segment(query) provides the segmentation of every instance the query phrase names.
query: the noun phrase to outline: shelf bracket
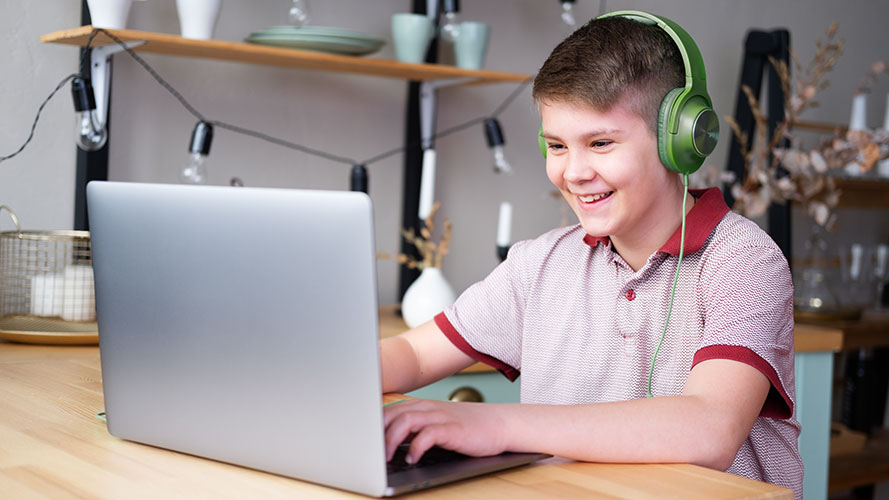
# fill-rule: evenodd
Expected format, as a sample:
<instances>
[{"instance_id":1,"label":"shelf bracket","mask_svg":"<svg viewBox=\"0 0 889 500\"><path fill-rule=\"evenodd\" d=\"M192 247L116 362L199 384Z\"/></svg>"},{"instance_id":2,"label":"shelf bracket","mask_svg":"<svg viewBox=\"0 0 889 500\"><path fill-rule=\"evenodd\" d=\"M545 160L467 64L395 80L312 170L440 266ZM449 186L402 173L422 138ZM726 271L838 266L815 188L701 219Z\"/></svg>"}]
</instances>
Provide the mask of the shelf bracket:
<instances>
[{"instance_id":1,"label":"shelf bracket","mask_svg":"<svg viewBox=\"0 0 889 500\"><path fill-rule=\"evenodd\" d=\"M111 73L111 56L126 49L117 44L96 47L91 49L91 82L94 92L96 107L96 112L102 126L104 127L107 122L107 115ZM131 48L145 44L146 40L140 40L123 43L127 48Z\"/></svg>"},{"instance_id":2,"label":"shelf bracket","mask_svg":"<svg viewBox=\"0 0 889 500\"><path fill-rule=\"evenodd\" d=\"M437 106L437 90L440 88L459 85L476 80L476 78L468 77L455 78L421 81L419 90L420 110L421 142L422 149L431 149L434 145L433 137L435 132L435 125Z\"/></svg>"}]
</instances>

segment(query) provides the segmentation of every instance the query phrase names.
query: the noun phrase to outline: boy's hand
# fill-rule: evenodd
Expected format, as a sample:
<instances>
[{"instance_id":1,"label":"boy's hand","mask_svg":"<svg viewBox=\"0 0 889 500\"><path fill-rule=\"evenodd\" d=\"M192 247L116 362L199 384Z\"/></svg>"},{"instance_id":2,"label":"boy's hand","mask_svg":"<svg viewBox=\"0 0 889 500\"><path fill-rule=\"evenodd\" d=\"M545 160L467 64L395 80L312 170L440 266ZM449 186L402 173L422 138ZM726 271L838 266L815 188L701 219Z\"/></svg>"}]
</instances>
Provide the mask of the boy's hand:
<instances>
[{"instance_id":1,"label":"boy's hand","mask_svg":"<svg viewBox=\"0 0 889 500\"><path fill-rule=\"evenodd\" d=\"M386 452L387 461L391 460L398 445L413 434L413 438L406 459L411 464L417 463L426 451L433 446L438 446L472 456L485 456L496 455L506 450L506 427L497 405L492 405L477 403L458 403L416 399L402 402L385 408L384 413Z\"/></svg>"}]
</instances>

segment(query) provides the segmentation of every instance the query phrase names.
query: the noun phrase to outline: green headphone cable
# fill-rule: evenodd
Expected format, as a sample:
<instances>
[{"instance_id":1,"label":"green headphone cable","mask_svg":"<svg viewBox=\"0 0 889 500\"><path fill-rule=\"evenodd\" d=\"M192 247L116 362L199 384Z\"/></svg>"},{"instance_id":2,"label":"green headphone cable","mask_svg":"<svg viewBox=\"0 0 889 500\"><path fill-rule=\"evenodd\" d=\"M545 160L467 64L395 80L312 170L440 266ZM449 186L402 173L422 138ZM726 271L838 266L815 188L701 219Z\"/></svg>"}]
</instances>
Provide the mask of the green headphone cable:
<instances>
[{"instance_id":1,"label":"green headphone cable","mask_svg":"<svg viewBox=\"0 0 889 500\"><path fill-rule=\"evenodd\" d=\"M681 265L683 259L686 221L686 205L688 194L688 173L682 174L684 189L682 208L681 230L679 255L676 270L674 276L666 320L661 335L651 362L648 378L648 387L646 397L653 397L652 390L652 384L653 372L656 358L663 343L671 315L674 301L676 288Z\"/></svg>"}]
</instances>

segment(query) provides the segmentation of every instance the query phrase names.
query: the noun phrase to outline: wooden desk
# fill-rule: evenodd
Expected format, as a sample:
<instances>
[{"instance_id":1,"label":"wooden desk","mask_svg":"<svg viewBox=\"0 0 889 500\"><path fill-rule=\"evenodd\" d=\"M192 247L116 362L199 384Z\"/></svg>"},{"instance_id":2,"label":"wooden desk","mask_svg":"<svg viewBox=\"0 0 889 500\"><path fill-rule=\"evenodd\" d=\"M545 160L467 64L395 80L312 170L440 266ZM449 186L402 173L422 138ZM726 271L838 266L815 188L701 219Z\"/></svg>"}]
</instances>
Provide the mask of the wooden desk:
<instances>
[{"instance_id":1,"label":"wooden desk","mask_svg":"<svg viewBox=\"0 0 889 500\"><path fill-rule=\"evenodd\" d=\"M110 436L96 414L104 410L98 348L19 345L0 341L0 489L4 498L93 498L97 499L164 498L237 498L288 499L367 498L326 487L129 442ZM684 499L793 499L792 491L692 465L633 465L591 464L552 459L545 462L494 475L469 480L411 495L406 498L452 499L473 498L633 498L663 498L665 494Z\"/></svg>"}]
</instances>

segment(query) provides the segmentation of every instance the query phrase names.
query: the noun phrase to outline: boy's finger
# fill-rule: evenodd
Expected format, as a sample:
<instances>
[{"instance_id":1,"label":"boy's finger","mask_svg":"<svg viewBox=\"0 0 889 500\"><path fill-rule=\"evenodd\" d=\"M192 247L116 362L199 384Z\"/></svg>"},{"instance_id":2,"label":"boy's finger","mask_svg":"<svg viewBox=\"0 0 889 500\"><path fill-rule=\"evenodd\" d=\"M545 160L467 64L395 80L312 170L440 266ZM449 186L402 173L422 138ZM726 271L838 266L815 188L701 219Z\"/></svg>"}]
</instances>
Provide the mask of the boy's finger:
<instances>
[{"instance_id":1,"label":"boy's finger","mask_svg":"<svg viewBox=\"0 0 889 500\"><path fill-rule=\"evenodd\" d=\"M407 440L411 435L416 433L423 428L426 424L425 412L403 412L390 421L385 430L385 438L387 461L391 459L399 445Z\"/></svg>"}]
</instances>

